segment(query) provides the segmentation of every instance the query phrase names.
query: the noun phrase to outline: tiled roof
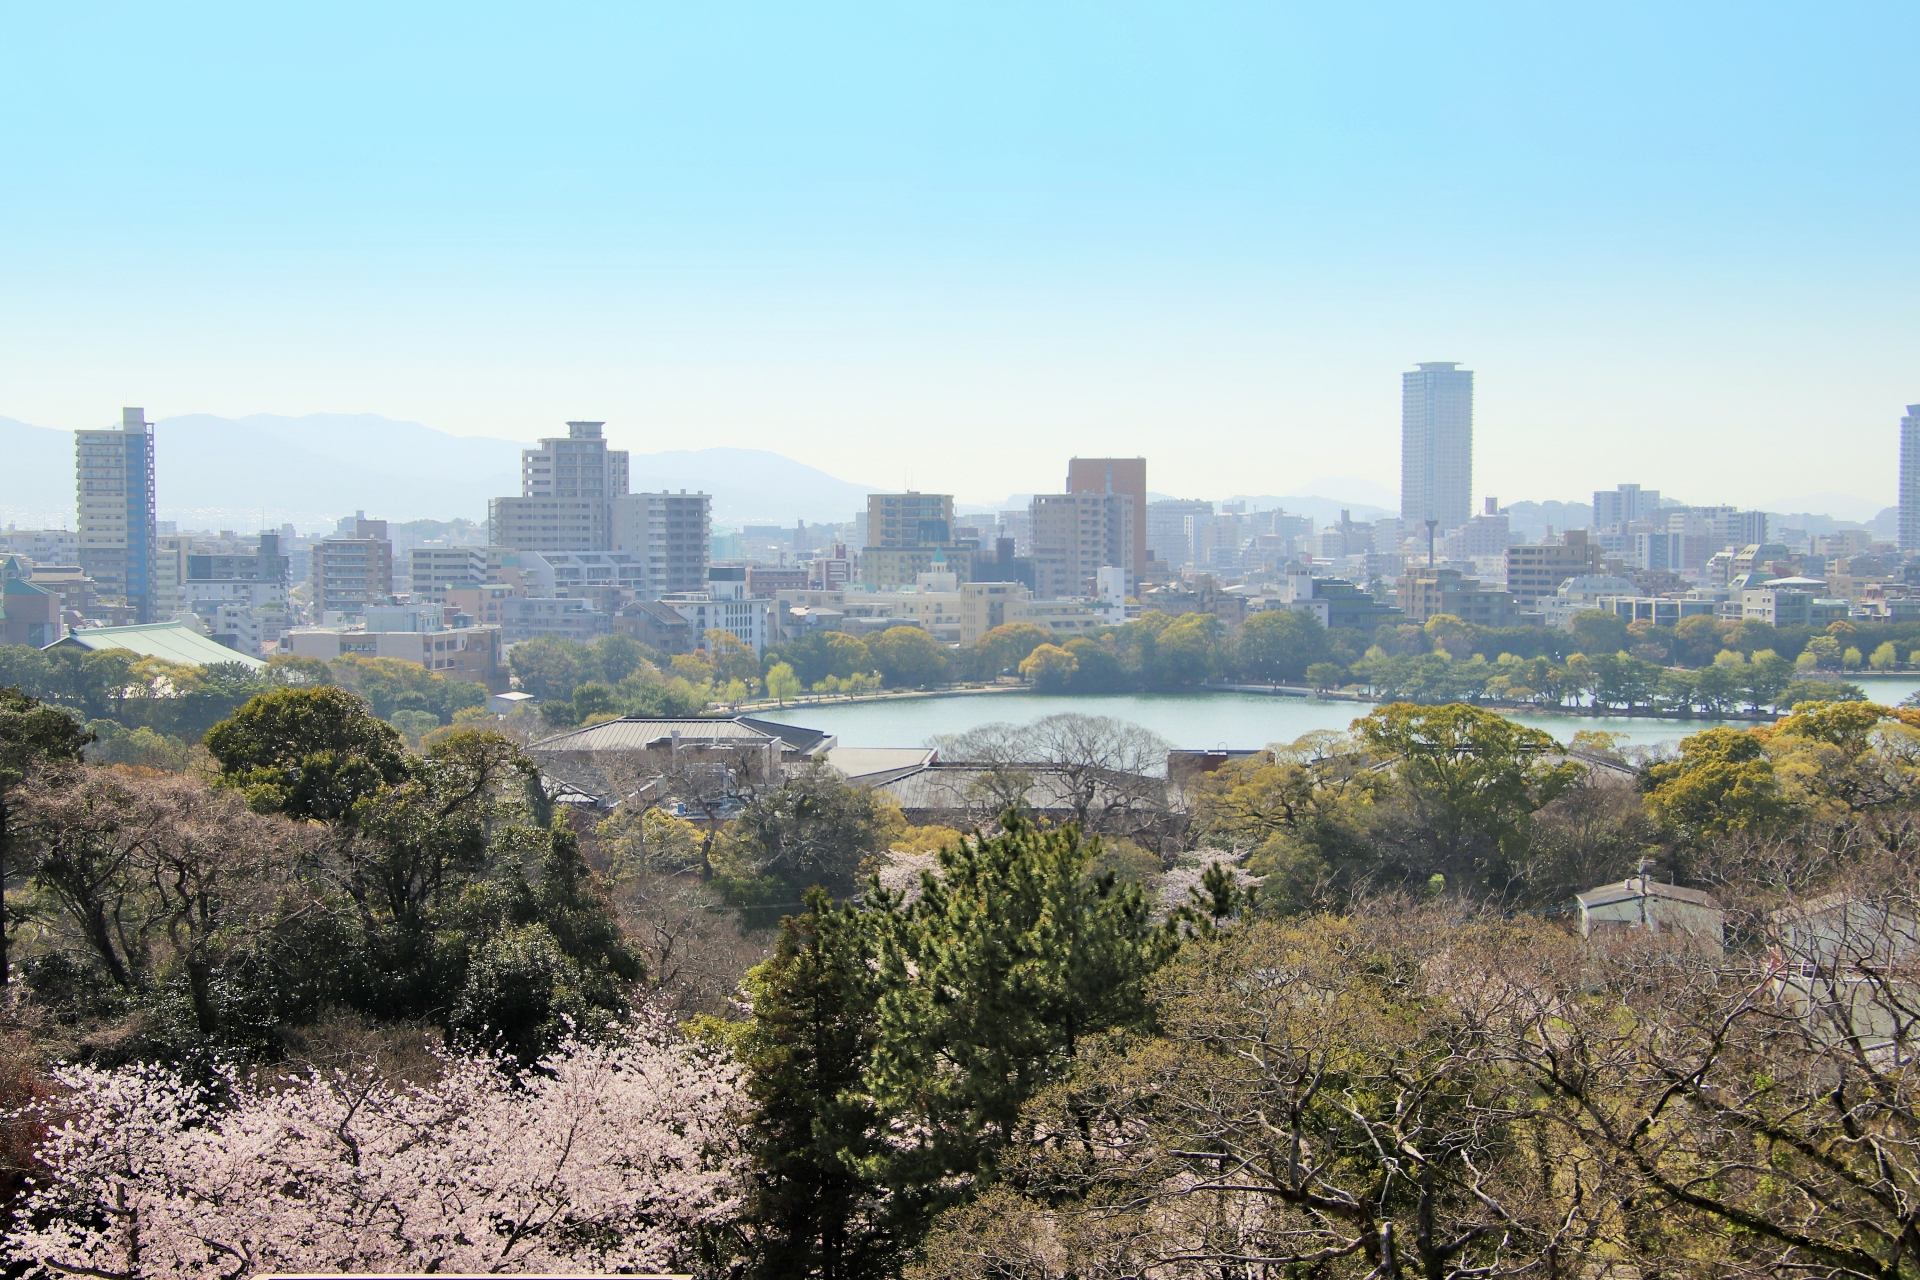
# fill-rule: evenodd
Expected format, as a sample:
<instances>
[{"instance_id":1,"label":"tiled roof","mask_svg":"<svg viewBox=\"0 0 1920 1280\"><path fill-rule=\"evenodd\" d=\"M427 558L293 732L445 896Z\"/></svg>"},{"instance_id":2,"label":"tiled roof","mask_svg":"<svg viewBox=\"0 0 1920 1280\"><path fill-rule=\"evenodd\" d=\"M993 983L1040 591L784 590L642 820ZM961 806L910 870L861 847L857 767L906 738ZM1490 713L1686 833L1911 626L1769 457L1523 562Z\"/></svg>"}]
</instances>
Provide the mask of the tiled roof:
<instances>
[{"instance_id":1,"label":"tiled roof","mask_svg":"<svg viewBox=\"0 0 1920 1280\"><path fill-rule=\"evenodd\" d=\"M1618 902L1634 900L1641 897L1662 898L1717 910L1720 905L1712 896L1704 892L1635 877L1619 883L1598 887L1576 895L1580 904L1589 909Z\"/></svg>"}]
</instances>

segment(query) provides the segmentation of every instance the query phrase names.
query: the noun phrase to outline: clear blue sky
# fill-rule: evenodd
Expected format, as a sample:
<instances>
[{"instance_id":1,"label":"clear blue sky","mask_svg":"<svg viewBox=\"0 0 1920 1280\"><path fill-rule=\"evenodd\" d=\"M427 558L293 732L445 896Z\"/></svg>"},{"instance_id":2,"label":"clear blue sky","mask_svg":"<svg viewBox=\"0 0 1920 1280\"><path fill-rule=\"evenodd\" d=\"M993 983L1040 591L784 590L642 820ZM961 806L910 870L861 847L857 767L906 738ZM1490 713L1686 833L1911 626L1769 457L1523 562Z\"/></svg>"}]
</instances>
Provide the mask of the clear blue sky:
<instances>
[{"instance_id":1,"label":"clear blue sky","mask_svg":"<svg viewBox=\"0 0 1920 1280\"><path fill-rule=\"evenodd\" d=\"M153 413L374 411L460 433L529 438L571 417L597 417L635 451L721 443L775 449L855 480L992 498L1058 485L1070 453L1147 453L1153 488L1186 494L1283 493L1328 474L1397 482L1398 373L1418 360L1458 359L1479 373L1476 489L1505 499L1563 497L1633 479L1697 500L1765 502L1827 490L1887 503L1900 406L1920 400L1920 9L1912 5L1306 6L1109 3L1076 5L6 6L0 17L0 414L59 428L106 423L128 402Z\"/></svg>"}]
</instances>

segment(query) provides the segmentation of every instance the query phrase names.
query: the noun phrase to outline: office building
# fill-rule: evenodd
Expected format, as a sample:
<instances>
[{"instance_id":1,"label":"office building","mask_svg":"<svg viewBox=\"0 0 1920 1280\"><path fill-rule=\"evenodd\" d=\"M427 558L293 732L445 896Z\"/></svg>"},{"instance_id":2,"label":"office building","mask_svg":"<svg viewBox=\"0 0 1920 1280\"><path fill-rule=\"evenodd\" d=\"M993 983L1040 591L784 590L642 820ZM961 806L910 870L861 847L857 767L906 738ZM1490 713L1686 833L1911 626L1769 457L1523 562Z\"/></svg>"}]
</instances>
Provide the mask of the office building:
<instances>
[{"instance_id":1,"label":"office building","mask_svg":"<svg viewBox=\"0 0 1920 1280\"><path fill-rule=\"evenodd\" d=\"M871 548L909 548L946 545L950 542L953 519L953 499L951 495L910 492L899 494L871 494L867 500L866 547Z\"/></svg>"},{"instance_id":2,"label":"office building","mask_svg":"<svg viewBox=\"0 0 1920 1280\"><path fill-rule=\"evenodd\" d=\"M673 492L618 494L611 501L612 550L633 557L646 567L645 585L638 592L644 598L702 589L712 557L711 496L705 493Z\"/></svg>"},{"instance_id":3,"label":"office building","mask_svg":"<svg viewBox=\"0 0 1920 1280\"><path fill-rule=\"evenodd\" d=\"M1130 496L1133 504L1133 563L1137 569L1146 564L1149 551L1148 532L1146 523L1147 501L1146 459L1142 457L1130 458L1076 458L1070 460L1066 488L1068 493L1123 494Z\"/></svg>"},{"instance_id":4,"label":"office building","mask_svg":"<svg viewBox=\"0 0 1920 1280\"><path fill-rule=\"evenodd\" d=\"M428 627L406 630L369 630L338 628L298 628L287 633L283 648L294 655L329 661L347 655L396 659L418 664L441 677L478 683L494 693L505 692L509 685L501 629L489 625L454 629Z\"/></svg>"},{"instance_id":5,"label":"office building","mask_svg":"<svg viewBox=\"0 0 1920 1280\"><path fill-rule=\"evenodd\" d=\"M629 491L629 453L609 449L602 434L603 422L569 421L567 436L545 438L522 454L522 495L496 498L489 505L489 541L495 545L535 551L604 551L612 549L613 500Z\"/></svg>"},{"instance_id":6,"label":"office building","mask_svg":"<svg viewBox=\"0 0 1920 1280\"><path fill-rule=\"evenodd\" d=\"M1402 518L1410 535L1423 535L1426 521L1436 520L1436 532L1443 534L1464 525L1471 516L1473 374L1450 362L1428 362L1403 375L1402 474Z\"/></svg>"},{"instance_id":7,"label":"office building","mask_svg":"<svg viewBox=\"0 0 1920 1280\"><path fill-rule=\"evenodd\" d=\"M351 527L353 536L336 536L316 541L310 552L310 580L313 592L312 606L320 622L325 626L338 617L361 616L369 604L384 604L393 593L392 549L385 520L367 520L363 514L356 516Z\"/></svg>"},{"instance_id":8,"label":"office building","mask_svg":"<svg viewBox=\"0 0 1920 1280\"><path fill-rule=\"evenodd\" d=\"M105 601L124 601L137 623L154 622L153 556L158 535L155 502L153 427L145 420L143 408L125 408L119 429L76 431L78 561L82 572L94 581L96 593Z\"/></svg>"},{"instance_id":9,"label":"office building","mask_svg":"<svg viewBox=\"0 0 1920 1280\"><path fill-rule=\"evenodd\" d=\"M1920 405L1909 405L1901 423L1899 462L1898 523L1898 543L1900 551L1920 551Z\"/></svg>"},{"instance_id":10,"label":"office building","mask_svg":"<svg viewBox=\"0 0 1920 1280\"><path fill-rule=\"evenodd\" d=\"M1125 571L1128 595L1134 592L1138 568L1133 556L1136 544L1132 495L1116 493L1071 493L1035 496L1031 504L1035 595L1042 599L1084 598L1094 595L1099 569L1110 567Z\"/></svg>"},{"instance_id":11,"label":"office building","mask_svg":"<svg viewBox=\"0 0 1920 1280\"><path fill-rule=\"evenodd\" d=\"M34 564L78 564L79 547L77 534L73 530L59 529L20 530L10 526L0 533L0 555L12 555L23 556Z\"/></svg>"}]
</instances>

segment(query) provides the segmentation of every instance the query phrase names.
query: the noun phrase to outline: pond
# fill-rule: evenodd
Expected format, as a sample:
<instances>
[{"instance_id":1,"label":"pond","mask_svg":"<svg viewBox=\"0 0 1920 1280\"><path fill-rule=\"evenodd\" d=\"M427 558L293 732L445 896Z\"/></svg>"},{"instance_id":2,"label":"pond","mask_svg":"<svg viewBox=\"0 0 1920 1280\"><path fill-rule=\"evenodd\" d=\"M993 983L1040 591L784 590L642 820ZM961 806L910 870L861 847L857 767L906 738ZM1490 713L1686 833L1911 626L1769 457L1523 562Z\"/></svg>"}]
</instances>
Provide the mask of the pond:
<instances>
[{"instance_id":1,"label":"pond","mask_svg":"<svg viewBox=\"0 0 1920 1280\"><path fill-rule=\"evenodd\" d=\"M1252 748L1293 740L1311 731L1343 728L1372 709L1368 703L1227 692L1159 695L1054 696L1023 692L997 692L887 701L804 704L761 714L772 720L831 732L847 747L921 747L935 735L955 733L996 721L1024 723L1062 712L1109 716L1138 723L1183 748ZM1634 746L1658 746L1712 726L1752 727L1754 720L1677 719L1537 713L1511 715L1514 720L1546 731L1564 743L1583 728L1620 733ZM1857 677L1872 700L1894 705L1920 688L1920 676Z\"/></svg>"}]
</instances>

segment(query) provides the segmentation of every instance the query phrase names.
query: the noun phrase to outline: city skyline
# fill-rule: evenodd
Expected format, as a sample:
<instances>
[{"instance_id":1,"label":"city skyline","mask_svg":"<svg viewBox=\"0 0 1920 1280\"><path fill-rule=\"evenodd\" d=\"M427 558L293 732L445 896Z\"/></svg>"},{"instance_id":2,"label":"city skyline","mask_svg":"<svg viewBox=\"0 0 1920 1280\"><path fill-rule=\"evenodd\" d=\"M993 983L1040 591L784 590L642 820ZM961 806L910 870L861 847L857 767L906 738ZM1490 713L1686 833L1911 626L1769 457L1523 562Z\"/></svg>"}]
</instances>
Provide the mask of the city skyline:
<instances>
[{"instance_id":1,"label":"city skyline","mask_svg":"<svg viewBox=\"0 0 1920 1280\"><path fill-rule=\"evenodd\" d=\"M1618 464L1667 490L1745 503L1887 483L1899 407L1920 398L1920 253L1907 226L1920 178L1920 119L1904 62L1920 23L1911 7L1863 6L1845 23L1787 10L1627 7L1592 16L1485 8L1281 11L1260 7L1019 10L986 6L955 14L749 8L730 14L606 9L567 23L429 8L388 16L377 40L357 20L128 13L111 23L52 7L14 9L0 28L14 56L0 96L17 126L0 143L11 195L0 209L0 275L11 301L0 362L8 415L63 430L100 425L102 404L223 414L370 411L466 434L528 441L568 416L606 419L614 444L638 453L715 443L772 450L875 487L941 484L990 501L1008 473L1037 490L1065 456L1153 456L1161 492L1228 493L1245 474L1395 480L1397 404L1388 374L1437 355L1476 369L1479 493L1578 495Z\"/></svg>"}]
</instances>

